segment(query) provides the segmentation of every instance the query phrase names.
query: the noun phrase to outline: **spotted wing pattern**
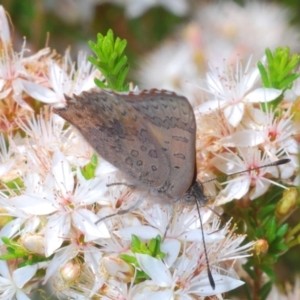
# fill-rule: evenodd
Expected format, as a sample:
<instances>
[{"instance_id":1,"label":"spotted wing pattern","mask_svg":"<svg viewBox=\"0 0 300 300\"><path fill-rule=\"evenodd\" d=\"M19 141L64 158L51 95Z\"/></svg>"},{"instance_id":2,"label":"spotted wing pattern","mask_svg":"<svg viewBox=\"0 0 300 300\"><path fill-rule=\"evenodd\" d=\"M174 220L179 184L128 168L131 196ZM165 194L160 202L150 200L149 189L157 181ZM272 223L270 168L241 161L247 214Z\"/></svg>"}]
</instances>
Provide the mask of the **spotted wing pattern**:
<instances>
[{"instance_id":1,"label":"spotted wing pattern","mask_svg":"<svg viewBox=\"0 0 300 300\"><path fill-rule=\"evenodd\" d=\"M147 90L137 93L119 93L96 89L67 99L67 107L53 110L59 115L77 128L82 135L101 156L125 173L131 176L145 185L153 188L171 197L180 198L188 189L191 185L195 166L195 134L196 126L193 111L187 99L174 93L162 90Z\"/></svg>"},{"instance_id":2,"label":"spotted wing pattern","mask_svg":"<svg viewBox=\"0 0 300 300\"><path fill-rule=\"evenodd\" d=\"M161 192L164 192L171 197L178 198L182 197L191 185L193 180L195 165L195 141L196 127L194 113L192 108L188 101L185 97L177 95L176 93L162 90L143 91L142 93L116 96L120 97L133 106L143 118L147 125L148 131L150 131L155 138L156 142L164 152L168 160L168 165L169 172L167 180L160 189ZM159 166L161 171L164 166Z\"/></svg>"}]
</instances>

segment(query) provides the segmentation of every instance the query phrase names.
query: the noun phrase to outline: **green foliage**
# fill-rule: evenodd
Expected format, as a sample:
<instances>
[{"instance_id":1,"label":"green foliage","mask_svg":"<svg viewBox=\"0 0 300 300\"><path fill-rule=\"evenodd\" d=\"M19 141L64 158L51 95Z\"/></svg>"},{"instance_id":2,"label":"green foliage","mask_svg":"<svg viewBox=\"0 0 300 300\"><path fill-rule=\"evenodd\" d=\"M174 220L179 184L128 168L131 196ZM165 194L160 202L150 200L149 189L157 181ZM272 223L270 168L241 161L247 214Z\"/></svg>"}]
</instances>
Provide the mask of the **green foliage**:
<instances>
[{"instance_id":1,"label":"green foliage","mask_svg":"<svg viewBox=\"0 0 300 300\"><path fill-rule=\"evenodd\" d=\"M248 259L247 263L243 266L249 277L253 280L245 290L248 294L252 295L247 299L266 299L273 285L278 278L278 274L275 273L275 266L284 254L294 246L299 245L300 241L297 240L297 235L300 230L300 225L290 225L287 218L297 207L295 199L299 197L294 188L283 190L279 187L273 186L268 193L255 200L248 203L248 206L240 205L239 201L226 205L225 209L232 218L237 222L242 222L244 226L240 226L240 232L247 235L246 241L257 241L254 248L255 254ZM262 274L268 275L268 281ZM282 211L286 212L286 215L283 215ZM291 209L286 210L287 206ZM285 210L281 211L282 207ZM264 247L259 246L264 244Z\"/></svg>"},{"instance_id":2,"label":"green foliage","mask_svg":"<svg viewBox=\"0 0 300 300\"><path fill-rule=\"evenodd\" d=\"M85 179L89 180L95 177L95 172L98 165L98 156L95 154L93 154L93 155L90 162L81 169L81 172Z\"/></svg>"},{"instance_id":3,"label":"green foliage","mask_svg":"<svg viewBox=\"0 0 300 300\"><path fill-rule=\"evenodd\" d=\"M278 89L284 91L291 88L294 82L300 75L297 73L295 73L295 68L299 65L300 57L297 53L291 56L289 47L282 48L278 46L273 53L267 48L265 52L267 61L265 67L262 62L258 62L258 67L261 77L263 87L268 88L273 88ZM275 100L266 104L262 103L261 105L264 111L266 111L266 105L275 109L282 100L283 96L282 95Z\"/></svg>"},{"instance_id":4,"label":"green foliage","mask_svg":"<svg viewBox=\"0 0 300 300\"><path fill-rule=\"evenodd\" d=\"M166 254L160 250L161 244L162 241L160 236L159 235L155 238L151 239L148 245L142 242L136 235L132 235L131 250L134 253L139 253L148 255L154 257L158 259L162 259L164 258ZM137 260L134 256L125 254L121 254L119 257L125 261L131 264L137 269L135 281L138 282L151 278L143 271L141 270Z\"/></svg>"},{"instance_id":5,"label":"green foliage","mask_svg":"<svg viewBox=\"0 0 300 300\"><path fill-rule=\"evenodd\" d=\"M19 260L18 267L19 268L29 265L33 265L35 263L42 262L48 260L46 258L36 254L28 251L23 247L19 244L10 239L5 237L1 237L2 242L6 245L6 247L7 253L0 255L0 260Z\"/></svg>"},{"instance_id":6,"label":"green foliage","mask_svg":"<svg viewBox=\"0 0 300 300\"><path fill-rule=\"evenodd\" d=\"M96 78L95 81L96 85L102 88L108 88L117 91L129 91L129 84L124 84L129 68L127 57L123 54L128 42L119 38L114 39L114 35L112 30L110 29L105 37L100 32L97 36L97 43L90 41L89 44L90 47L95 54L96 58L90 56L89 60L101 73L105 78L104 82Z\"/></svg>"},{"instance_id":7,"label":"green foliage","mask_svg":"<svg viewBox=\"0 0 300 300\"><path fill-rule=\"evenodd\" d=\"M7 182L4 183L4 185L10 190L14 190L17 194L20 190L20 189L24 187L24 184L21 178L17 178L11 181ZM4 193L6 193L5 191Z\"/></svg>"}]
</instances>

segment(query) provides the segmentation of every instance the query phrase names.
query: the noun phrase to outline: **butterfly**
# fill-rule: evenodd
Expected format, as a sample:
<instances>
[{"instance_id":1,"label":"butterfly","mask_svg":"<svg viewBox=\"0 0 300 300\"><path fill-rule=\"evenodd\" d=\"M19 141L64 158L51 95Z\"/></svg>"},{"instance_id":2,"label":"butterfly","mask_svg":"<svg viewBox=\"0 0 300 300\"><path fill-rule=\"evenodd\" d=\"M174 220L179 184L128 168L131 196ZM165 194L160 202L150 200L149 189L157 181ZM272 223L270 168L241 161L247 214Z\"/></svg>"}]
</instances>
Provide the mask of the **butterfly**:
<instances>
[{"instance_id":1,"label":"butterfly","mask_svg":"<svg viewBox=\"0 0 300 300\"><path fill-rule=\"evenodd\" d=\"M201 183L196 181L196 124L194 112L187 98L170 91L153 89L138 92L120 93L96 88L89 91L83 92L79 96L67 97L67 106L60 108L55 108L54 112L76 127L89 144L93 147L100 156L126 174L139 184L149 189L159 197L162 202L170 200L196 204L198 209L200 221L202 225L199 208L207 203L209 198L205 196ZM211 287L215 289L215 283L211 273L206 251L203 230L202 236L207 267L207 272ZM288 159L284 159L258 168L277 165L288 162Z\"/></svg>"},{"instance_id":2,"label":"butterfly","mask_svg":"<svg viewBox=\"0 0 300 300\"><path fill-rule=\"evenodd\" d=\"M67 106L63 108L55 108L55 112L79 130L82 135L100 156L134 179L141 184L168 198L178 200L183 199L187 201L200 200L202 206L207 200L203 193L202 187L195 181L195 156L196 124L193 109L186 98L170 91L153 89L140 92L118 93L106 90L94 89L72 98L67 97Z\"/></svg>"}]
</instances>

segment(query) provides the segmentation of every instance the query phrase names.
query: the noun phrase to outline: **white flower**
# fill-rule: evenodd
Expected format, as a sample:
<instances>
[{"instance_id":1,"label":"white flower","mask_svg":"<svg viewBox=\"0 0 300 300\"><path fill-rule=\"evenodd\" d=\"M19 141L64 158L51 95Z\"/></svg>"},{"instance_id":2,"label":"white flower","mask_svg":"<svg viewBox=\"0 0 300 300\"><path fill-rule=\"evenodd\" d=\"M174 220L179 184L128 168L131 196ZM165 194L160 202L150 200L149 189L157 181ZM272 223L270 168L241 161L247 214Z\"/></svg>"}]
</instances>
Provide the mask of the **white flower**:
<instances>
[{"instance_id":1,"label":"white flower","mask_svg":"<svg viewBox=\"0 0 300 300\"><path fill-rule=\"evenodd\" d=\"M143 209L141 216L144 216L149 225L142 225L122 228L115 232L121 239L130 240L133 233L143 240L147 240L154 238L158 235L163 236L165 232L166 226L170 227L165 239L161 245L161 250L167 254L163 262L150 256L142 254L135 254L142 269L152 278L152 282L146 281L135 287L135 291L139 297L143 297L139 293L160 297L166 297L168 295L178 296L179 299L196 294L201 296L218 294L234 288L242 284L241 280L237 282L232 274L227 276L218 274L215 270L222 261L240 258L245 256L247 251L252 244L248 244L245 248L240 246L244 238L234 237L231 234L227 235L228 227L219 229L220 224L215 215L211 225L207 218L212 213L203 215L203 222L205 227L201 228L196 209L181 208L175 211L174 215L170 215L170 211L166 207L159 205L153 205L151 208ZM213 275L216 285L216 290L213 291L207 276L205 253L207 251L209 264L213 270ZM201 230L204 230L204 247ZM179 256L182 251L186 251L185 255ZM202 208L201 213L208 209ZM172 217L172 224L169 223ZM196 272L197 265L199 270Z\"/></svg>"},{"instance_id":2,"label":"white flower","mask_svg":"<svg viewBox=\"0 0 300 300\"><path fill-rule=\"evenodd\" d=\"M259 78L259 72L257 67L250 70L251 59L250 58L244 71L240 62L237 62L235 68L229 66L221 75L218 70L210 66L210 70L206 76L206 81L207 87L206 92L214 98L199 105L196 109L201 113L209 113L212 111L220 109L223 110L225 117L232 126L236 127L240 122L244 114L245 106L248 103L268 102L274 100L282 93L280 90L263 88L258 88L254 89L255 84Z\"/></svg>"},{"instance_id":3,"label":"white flower","mask_svg":"<svg viewBox=\"0 0 300 300\"><path fill-rule=\"evenodd\" d=\"M45 173L44 170L50 160L52 155L55 150L59 149L73 166L84 166L89 162L94 151L83 139L81 135L71 127L64 128L66 121L55 114L51 113L48 109L45 109L37 116L33 114L28 115L24 118L20 118L16 120L18 125L27 135L27 145L24 154L27 158L27 162L32 162L32 167L36 166L36 172ZM65 143L61 143L62 139Z\"/></svg>"},{"instance_id":4,"label":"white flower","mask_svg":"<svg viewBox=\"0 0 300 300\"><path fill-rule=\"evenodd\" d=\"M6 45L8 45L11 41L10 35L9 24L7 18L6 13L2 5L0 7L0 40Z\"/></svg>"},{"instance_id":5,"label":"white flower","mask_svg":"<svg viewBox=\"0 0 300 300\"><path fill-rule=\"evenodd\" d=\"M144 254L135 254L136 257L142 270L151 277L152 281L146 281L140 284L139 290L141 290L143 294L147 294L147 299L168 299L174 297L177 299L186 299L194 296L210 296L220 294L237 287L243 284L243 282L235 279L231 276L221 275L214 271L212 274L216 285L215 290L212 289L207 274L203 269L205 269L205 261L202 252L203 251L202 247L196 246L196 244L191 244L185 251L174 263L173 266L167 266L163 261ZM214 254L208 252L209 256ZM145 298L137 298L141 300ZM214 246L217 247L217 242Z\"/></svg>"},{"instance_id":6,"label":"white flower","mask_svg":"<svg viewBox=\"0 0 300 300\"><path fill-rule=\"evenodd\" d=\"M264 139L263 144L265 151L272 153L280 151L291 154L298 154L299 150L296 140L293 137L297 131L292 120L292 116L289 109L281 116L276 118L276 112L268 112L261 120L256 120L260 131Z\"/></svg>"},{"instance_id":7,"label":"white flower","mask_svg":"<svg viewBox=\"0 0 300 300\"><path fill-rule=\"evenodd\" d=\"M49 215L48 222L45 229L45 246L46 256L50 255L69 237L69 233L71 226L85 234L85 240L87 241L99 238L99 237L106 238L110 236L104 223L102 221L98 226L94 224L99 218L90 210L86 207L96 202L100 194L106 189L101 189L101 182L98 178L86 181L78 170L77 173L77 185L74 184L74 175L69 164L61 153L57 151L53 157L51 174L47 177L45 184L42 188L42 192L38 193L34 193L24 194L11 199L10 202L15 208L25 212L37 215Z\"/></svg>"},{"instance_id":8,"label":"white flower","mask_svg":"<svg viewBox=\"0 0 300 300\"><path fill-rule=\"evenodd\" d=\"M25 64L32 59L37 59L38 57L46 55L49 51L49 49L44 49L40 51L33 57L28 57L24 60L25 48L25 40L20 53L16 53L11 46L11 42L9 28L5 12L2 6L0 6L0 35L2 50L1 48L0 65L0 99L11 98L22 107L28 110L32 110L28 104L23 100L22 93L24 89L23 83L25 84L30 82L32 80L32 76L26 68Z\"/></svg>"},{"instance_id":9,"label":"white flower","mask_svg":"<svg viewBox=\"0 0 300 300\"><path fill-rule=\"evenodd\" d=\"M0 204L3 210L5 208L6 213L2 212L1 216L11 216L16 218L8 222L1 228L0 233L0 237L6 237L10 238L14 237L20 233L21 227L23 234L35 232L40 224L40 220L39 217L29 212L25 212L21 210L14 206L14 202L9 199L4 193L0 193ZM3 243L1 239L0 244L1 246Z\"/></svg>"},{"instance_id":10,"label":"white flower","mask_svg":"<svg viewBox=\"0 0 300 300\"><path fill-rule=\"evenodd\" d=\"M41 263L23 267L18 268L11 272L6 261L0 259L0 296L2 300L15 300L13 299L22 300L28 300L32 299L26 295L35 287L36 289L37 281L30 281L36 273L38 269L46 265L45 263Z\"/></svg>"},{"instance_id":11,"label":"white flower","mask_svg":"<svg viewBox=\"0 0 300 300\"><path fill-rule=\"evenodd\" d=\"M55 254L46 270L46 274L44 279L44 283L48 281L48 279L54 275L61 267L69 261L81 254L83 255L85 266L86 267L90 268L94 275L100 275L99 265L102 254L100 250L91 243L85 242L84 238L84 234L74 232L69 234L70 244L66 246L59 249Z\"/></svg>"},{"instance_id":12,"label":"white flower","mask_svg":"<svg viewBox=\"0 0 300 300\"><path fill-rule=\"evenodd\" d=\"M292 120L292 114L290 113L290 109L280 115L280 111L276 111L264 112L258 109L253 108L248 110L248 115L245 115L242 124L244 126L235 132L219 141L224 147L251 147L259 145L268 153L271 155L280 151L285 153L294 154L298 153L297 141L292 137L298 133Z\"/></svg>"},{"instance_id":13,"label":"white flower","mask_svg":"<svg viewBox=\"0 0 300 300\"><path fill-rule=\"evenodd\" d=\"M73 96L73 93L78 94L85 90L88 90L95 87L94 78L100 76L99 72L86 58L86 54L78 54L78 62L77 69L75 69L75 64L71 62L70 53L66 51L63 64L62 66L50 59L48 59L48 77L47 84L52 88L48 88L43 85L32 82L22 82L25 91L32 97L45 103L57 103L61 104L65 103L65 95Z\"/></svg>"},{"instance_id":14,"label":"white flower","mask_svg":"<svg viewBox=\"0 0 300 300\"><path fill-rule=\"evenodd\" d=\"M214 158L212 162L216 168L229 175L233 173L242 172L238 177L230 179L223 183L228 185L217 195L216 202L218 206L234 199L240 199L249 192L249 197L252 201L266 192L271 184L285 187L268 178L267 174L278 179L279 176L278 167L273 167L258 168L271 162L265 153L262 155L260 150L254 147L252 148L238 148L238 154L230 152L219 155ZM244 172L245 170L249 171Z\"/></svg>"}]
</instances>

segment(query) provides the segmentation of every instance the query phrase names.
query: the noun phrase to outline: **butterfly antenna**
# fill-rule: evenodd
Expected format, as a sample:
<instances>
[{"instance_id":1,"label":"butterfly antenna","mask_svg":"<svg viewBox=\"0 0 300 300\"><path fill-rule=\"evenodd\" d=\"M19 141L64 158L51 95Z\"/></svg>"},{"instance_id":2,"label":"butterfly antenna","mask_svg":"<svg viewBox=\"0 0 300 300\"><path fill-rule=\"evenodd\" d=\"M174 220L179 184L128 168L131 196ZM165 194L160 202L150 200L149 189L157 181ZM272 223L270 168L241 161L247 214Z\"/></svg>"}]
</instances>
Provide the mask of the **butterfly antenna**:
<instances>
[{"instance_id":1,"label":"butterfly antenna","mask_svg":"<svg viewBox=\"0 0 300 300\"><path fill-rule=\"evenodd\" d=\"M197 209L201 226L201 230L203 246L204 250L205 257L207 269L207 272L210 284L213 290L214 288L215 290L215 282L212 275L208 258L204 235L202 218L200 212L200 206L198 202L199 201L195 201L197 206ZM225 178L229 176L235 175L251 171L256 170L267 167L277 166L280 165L285 164L291 161L290 159L281 159L274 162L257 167L249 169L250 170L245 170L222 176L216 178L201 182L201 184L207 183L213 181Z\"/></svg>"},{"instance_id":2,"label":"butterfly antenna","mask_svg":"<svg viewBox=\"0 0 300 300\"><path fill-rule=\"evenodd\" d=\"M210 182L217 180L223 179L229 176L237 175L243 173L252 171L260 169L267 167L277 166L280 165L285 164L291 161L291 160L287 158L285 159L281 159L274 162L260 166L245 170L229 174L218 177L201 182L202 184Z\"/></svg>"},{"instance_id":3,"label":"butterfly antenna","mask_svg":"<svg viewBox=\"0 0 300 300\"><path fill-rule=\"evenodd\" d=\"M197 206L197 209L200 221L201 229L202 239L204 251L206 263L207 268L207 272L210 284L213 290L215 289L215 282L212 275L208 258L208 256L205 241L202 218L200 212L200 207L198 201L195 201Z\"/></svg>"},{"instance_id":4,"label":"butterfly antenna","mask_svg":"<svg viewBox=\"0 0 300 300\"><path fill-rule=\"evenodd\" d=\"M109 183L105 185L108 187L120 185L118 186L126 186L132 189L136 188L135 187L135 185L129 184L122 182L117 182L113 183Z\"/></svg>"}]
</instances>

